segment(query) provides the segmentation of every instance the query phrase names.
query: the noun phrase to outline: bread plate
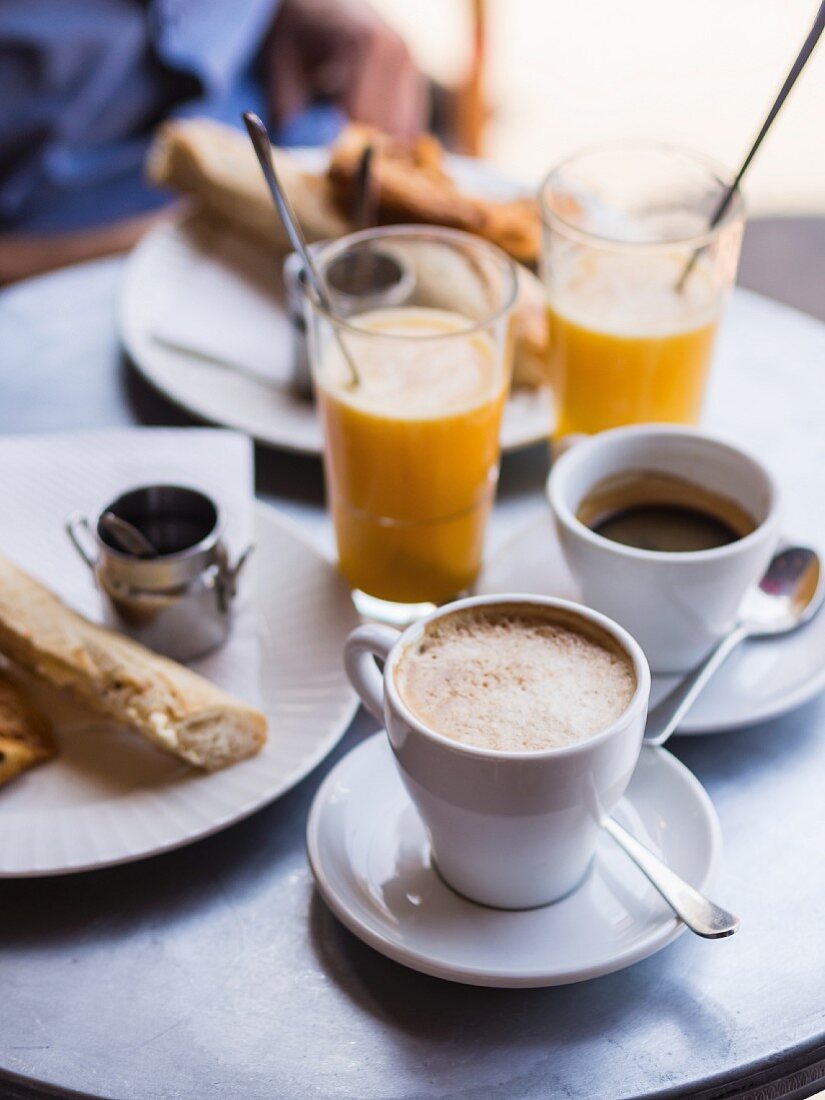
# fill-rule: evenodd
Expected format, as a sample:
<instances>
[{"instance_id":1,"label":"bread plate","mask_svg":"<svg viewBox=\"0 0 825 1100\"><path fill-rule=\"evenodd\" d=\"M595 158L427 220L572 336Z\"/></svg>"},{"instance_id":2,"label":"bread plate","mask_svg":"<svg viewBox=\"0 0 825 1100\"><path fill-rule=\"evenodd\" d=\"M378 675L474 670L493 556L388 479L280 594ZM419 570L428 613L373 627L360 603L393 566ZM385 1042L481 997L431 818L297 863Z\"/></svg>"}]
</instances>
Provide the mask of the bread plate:
<instances>
[{"instance_id":1,"label":"bread plate","mask_svg":"<svg viewBox=\"0 0 825 1100\"><path fill-rule=\"evenodd\" d=\"M191 843L231 825L278 798L298 783L330 752L348 727L358 704L342 669L341 654L345 637L358 622L347 586L337 571L295 526L270 507L256 506L256 543L262 708L269 721L269 741L258 756L208 775L69 703L64 696L37 685L36 700L53 720L60 749L58 756L0 789L0 878L35 877L85 871L144 858Z\"/></svg>"},{"instance_id":2,"label":"bread plate","mask_svg":"<svg viewBox=\"0 0 825 1100\"><path fill-rule=\"evenodd\" d=\"M197 355L156 339L154 332L158 312L179 296L181 286L200 266L206 249L210 260L225 261L227 270L238 271L243 267L243 247L232 230L214 227L207 243L184 215L147 233L127 260L118 303L118 327L122 345L139 373L162 395L200 420L243 431L265 445L300 453L321 455L322 431L313 405L282 384ZM502 430L502 446L505 451L516 450L547 440L552 424L552 403L548 389L514 391L506 408ZM447 162L452 175L467 191L504 200L524 193L524 189L498 175L490 166L467 157L449 156ZM274 376L286 379L291 358L291 333L281 297L273 295L271 319L267 327ZM309 170L322 170L327 154L320 148L289 152ZM228 306L205 294L202 307L205 314ZM261 292L250 277L250 296ZM280 257L274 256L274 268L280 268ZM237 293L244 284L239 272ZM272 271L277 286L279 272Z\"/></svg>"}]
</instances>

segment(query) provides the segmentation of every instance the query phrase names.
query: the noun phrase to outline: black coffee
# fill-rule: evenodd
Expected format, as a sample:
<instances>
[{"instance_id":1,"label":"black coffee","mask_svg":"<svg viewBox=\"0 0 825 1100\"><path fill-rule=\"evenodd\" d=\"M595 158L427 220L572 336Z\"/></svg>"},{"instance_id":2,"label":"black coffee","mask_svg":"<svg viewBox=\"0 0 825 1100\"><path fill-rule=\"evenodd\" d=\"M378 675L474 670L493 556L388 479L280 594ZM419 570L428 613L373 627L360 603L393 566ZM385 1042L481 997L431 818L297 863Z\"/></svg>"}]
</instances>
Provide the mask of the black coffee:
<instances>
[{"instance_id":1,"label":"black coffee","mask_svg":"<svg viewBox=\"0 0 825 1100\"><path fill-rule=\"evenodd\" d=\"M659 551L681 552L708 549L729 544L740 537L737 531L721 519L699 510L674 506L652 505L633 508L608 516L591 528L597 533L613 541L638 548Z\"/></svg>"},{"instance_id":2,"label":"black coffee","mask_svg":"<svg viewBox=\"0 0 825 1100\"><path fill-rule=\"evenodd\" d=\"M578 511L578 518L599 535L618 543L644 550L671 552L688 552L705 550L727 545L745 536L756 528L755 520L736 502L704 487L680 478L652 471L638 471L621 474L600 483L585 498Z\"/></svg>"}]
</instances>

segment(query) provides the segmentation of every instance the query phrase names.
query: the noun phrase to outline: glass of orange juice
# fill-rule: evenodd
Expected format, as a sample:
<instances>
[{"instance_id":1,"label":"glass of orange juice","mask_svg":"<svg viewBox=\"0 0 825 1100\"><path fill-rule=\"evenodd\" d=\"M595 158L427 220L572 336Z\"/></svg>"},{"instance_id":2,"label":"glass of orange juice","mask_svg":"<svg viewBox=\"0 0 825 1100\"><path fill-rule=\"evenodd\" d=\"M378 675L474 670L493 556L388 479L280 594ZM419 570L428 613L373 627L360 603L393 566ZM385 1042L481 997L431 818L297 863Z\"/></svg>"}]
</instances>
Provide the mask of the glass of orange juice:
<instances>
[{"instance_id":1,"label":"glass of orange juice","mask_svg":"<svg viewBox=\"0 0 825 1100\"><path fill-rule=\"evenodd\" d=\"M549 173L540 191L543 232L543 275L548 301L550 332L550 367L557 408L556 439L576 433L591 433L627 423L658 421L691 424L699 421L717 328L736 274L744 221L743 204L738 191L719 224L709 229L711 217L730 180L708 160L676 148L652 143L604 145L571 157Z\"/></svg>"},{"instance_id":2,"label":"glass of orange juice","mask_svg":"<svg viewBox=\"0 0 825 1100\"><path fill-rule=\"evenodd\" d=\"M305 297L311 367L325 436L325 472L341 570L352 586L356 605L364 614L394 622L410 621L422 608L452 599L473 584L481 566L486 523L495 495L500 452L499 432L511 374L510 314L518 292L515 265L498 248L460 231L414 226L401 226L361 231L317 248L317 264L328 273L349 265L355 273L396 266L404 278L382 300L380 294L336 294L331 279L333 316L309 295Z\"/></svg>"}]
</instances>

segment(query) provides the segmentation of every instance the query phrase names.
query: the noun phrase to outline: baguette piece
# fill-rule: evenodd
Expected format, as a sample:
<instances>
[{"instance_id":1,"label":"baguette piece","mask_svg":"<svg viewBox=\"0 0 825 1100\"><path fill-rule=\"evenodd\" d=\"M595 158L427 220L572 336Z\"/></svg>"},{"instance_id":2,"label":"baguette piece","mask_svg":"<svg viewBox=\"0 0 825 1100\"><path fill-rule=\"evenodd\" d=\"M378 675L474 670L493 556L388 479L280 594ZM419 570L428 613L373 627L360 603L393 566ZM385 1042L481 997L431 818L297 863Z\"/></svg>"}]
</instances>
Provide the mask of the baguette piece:
<instances>
[{"instance_id":1,"label":"baguette piece","mask_svg":"<svg viewBox=\"0 0 825 1100\"><path fill-rule=\"evenodd\" d=\"M234 226L257 244L285 252L291 251L291 246L275 210L251 144L246 135L235 129L207 119L166 122L155 134L145 169L153 182L190 196L197 200L205 213L220 222ZM330 185L326 177L303 171L286 151L273 148L276 169L307 239L313 241L337 237L349 231L348 221L339 213L332 199Z\"/></svg>"},{"instance_id":2,"label":"baguette piece","mask_svg":"<svg viewBox=\"0 0 825 1100\"><path fill-rule=\"evenodd\" d=\"M47 719L33 706L20 687L0 670L0 787L25 771L55 756L57 751Z\"/></svg>"},{"instance_id":3,"label":"baguette piece","mask_svg":"<svg viewBox=\"0 0 825 1100\"><path fill-rule=\"evenodd\" d=\"M73 697L96 712L139 734L160 748L206 770L215 770L257 753L266 740L267 723L263 714L239 701L184 666L156 654L123 635L90 622L63 603L54 593L0 554L0 652L46 682L69 692Z\"/></svg>"}]
</instances>

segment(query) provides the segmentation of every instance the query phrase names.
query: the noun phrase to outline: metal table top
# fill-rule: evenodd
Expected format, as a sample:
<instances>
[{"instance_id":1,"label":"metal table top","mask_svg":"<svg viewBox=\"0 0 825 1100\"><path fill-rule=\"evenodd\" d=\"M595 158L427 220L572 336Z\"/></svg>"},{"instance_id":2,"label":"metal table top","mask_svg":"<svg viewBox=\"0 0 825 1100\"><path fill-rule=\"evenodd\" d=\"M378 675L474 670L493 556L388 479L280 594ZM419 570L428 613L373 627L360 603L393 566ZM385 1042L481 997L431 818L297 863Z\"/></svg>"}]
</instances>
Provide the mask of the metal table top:
<instances>
[{"instance_id":1,"label":"metal table top","mask_svg":"<svg viewBox=\"0 0 825 1100\"><path fill-rule=\"evenodd\" d=\"M684 936L670 948L626 971L579 985L546 990L506 991L460 987L412 973L371 951L340 926L314 892L304 853L303 832L309 802L329 766L375 726L362 711L333 755L294 791L250 819L194 846L140 863L67 878L0 882L0 1096L96 1096L120 1100L244 1098L483 1098L806 1097L825 1081L825 796L825 697L759 728L713 737L680 739L670 745L701 780L717 805L724 836L724 866L716 894L743 917L742 932L718 944ZM45 431L123 424L183 424L191 421L145 387L118 353L113 314L119 260L79 266L0 294L0 432ZM825 327L774 303L739 292L725 327L708 421L734 438L755 441L785 481L825 459L823 440ZM258 492L299 519L321 543L330 543L319 462L258 449ZM547 451L540 446L505 460L492 537L494 543L541 510ZM822 495L800 501L790 510L795 535L825 532Z\"/></svg>"}]
</instances>

